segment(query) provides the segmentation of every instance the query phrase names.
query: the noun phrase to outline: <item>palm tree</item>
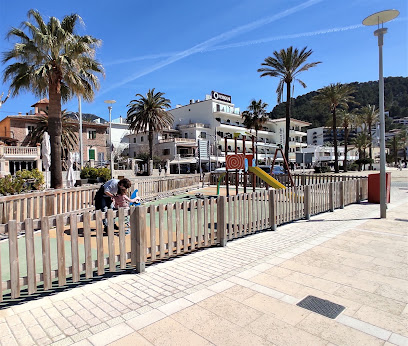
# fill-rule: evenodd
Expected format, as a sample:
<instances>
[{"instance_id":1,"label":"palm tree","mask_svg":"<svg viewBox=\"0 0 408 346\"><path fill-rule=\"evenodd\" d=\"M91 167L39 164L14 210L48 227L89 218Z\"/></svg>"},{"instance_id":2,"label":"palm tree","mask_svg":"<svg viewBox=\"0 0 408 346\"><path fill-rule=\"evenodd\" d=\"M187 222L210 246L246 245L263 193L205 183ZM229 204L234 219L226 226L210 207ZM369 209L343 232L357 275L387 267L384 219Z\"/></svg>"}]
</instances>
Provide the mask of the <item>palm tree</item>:
<instances>
[{"instance_id":1,"label":"palm tree","mask_svg":"<svg viewBox=\"0 0 408 346\"><path fill-rule=\"evenodd\" d=\"M154 88L149 90L145 96L138 94L134 95L139 99L132 100L128 105L129 108L127 112L127 122L129 125L129 129L138 133L141 132L148 132L149 150L149 154L150 160L153 160L153 132L159 132L168 127L172 126L174 119L170 112L165 110L170 108L170 100L163 97L164 93L160 92L155 92Z\"/></svg>"},{"instance_id":2,"label":"palm tree","mask_svg":"<svg viewBox=\"0 0 408 346\"><path fill-rule=\"evenodd\" d=\"M363 132L358 134L354 140L354 144L357 149L358 149L359 157L358 163L359 165L359 171L361 171L361 166L364 161L365 163L366 153L366 149L369 143L368 137L366 133ZM364 166L365 168L365 164L364 162Z\"/></svg>"},{"instance_id":3,"label":"palm tree","mask_svg":"<svg viewBox=\"0 0 408 346\"><path fill-rule=\"evenodd\" d=\"M352 112L349 112L344 110L340 110L339 113L338 123L344 130L344 155L343 168L344 172L347 172L347 162L348 144L348 140L349 134L352 129L356 124L356 114Z\"/></svg>"},{"instance_id":4,"label":"palm tree","mask_svg":"<svg viewBox=\"0 0 408 346\"><path fill-rule=\"evenodd\" d=\"M299 74L315 66L321 62L306 63L306 61L312 53L312 50L308 50L305 46L299 53L299 49L291 47L273 52L273 57L267 57L261 65L266 66L257 70L261 73L260 77L268 76L281 78L280 79L278 86L276 90L277 96L277 102L281 103L285 83L286 85L286 126L285 155L286 159L289 163L290 117L291 83L295 81L299 82L306 89L306 84L301 80L297 78Z\"/></svg>"},{"instance_id":5,"label":"palm tree","mask_svg":"<svg viewBox=\"0 0 408 346\"><path fill-rule=\"evenodd\" d=\"M8 38L14 37L19 40L10 51L4 53L3 63L15 60L16 62L6 67L4 74L4 82L10 80L12 96L17 96L22 90L32 91L36 96L43 97L48 96L49 102L49 115L48 119L50 139L52 144L51 159L51 187L56 188L61 188L63 184L62 177L61 152L62 119L61 110L61 102L65 102L77 95L81 95L86 101L91 101L94 96L94 89L99 89L99 82L95 73L103 73L102 65L94 58L96 49L102 41L87 35L81 36L75 34L76 25L82 22L81 16L74 14L65 16L62 21L52 16L47 24L37 10L29 10L28 15L29 20L22 22L22 29L12 28L8 33ZM25 28L28 33L23 32Z\"/></svg>"},{"instance_id":6,"label":"palm tree","mask_svg":"<svg viewBox=\"0 0 408 346\"><path fill-rule=\"evenodd\" d=\"M339 173L338 156L337 129L337 125L336 112L337 107L341 107L344 109L348 109L348 104L354 101L354 97L350 95L354 92L354 88L349 85L344 85L340 83L332 84L328 86L318 90L318 95L314 96L313 100L322 104L328 105L331 113L332 113L332 125L335 159L335 173Z\"/></svg>"},{"instance_id":7,"label":"palm tree","mask_svg":"<svg viewBox=\"0 0 408 346\"><path fill-rule=\"evenodd\" d=\"M63 150L62 151L62 158L67 159L68 152L75 150L77 145L78 139L76 133L78 130L78 126L73 121L69 115L64 109L62 117L62 129L61 142ZM42 142L43 134L49 131L48 116L47 114L43 115L38 115L37 118L39 119L37 125L34 129L29 135L30 145L35 145Z\"/></svg>"},{"instance_id":8,"label":"palm tree","mask_svg":"<svg viewBox=\"0 0 408 346\"><path fill-rule=\"evenodd\" d=\"M372 126L379 121L379 113L378 109L376 109L375 105L365 105L361 110L362 118L362 122L364 125L368 134L369 142L369 158L372 159ZM372 163L370 163L370 169L372 169Z\"/></svg>"},{"instance_id":9,"label":"palm tree","mask_svg":"<svg viewBox=\"0 0 408 346\"><path fill-rule=\"evenodd\" d=\"M268 105L261 100L257 101L253 99L250 104L247 108L247 110L243 112L241 116L244 120L243 123L247 129L255 129L255 142L257 142L258 136L258 131L263 128L263 125L267 122L269 118L266 113L266 109ZM256 162L258 162L258 151L253 148L256 153Z\"/></svg>"}]
</instances>

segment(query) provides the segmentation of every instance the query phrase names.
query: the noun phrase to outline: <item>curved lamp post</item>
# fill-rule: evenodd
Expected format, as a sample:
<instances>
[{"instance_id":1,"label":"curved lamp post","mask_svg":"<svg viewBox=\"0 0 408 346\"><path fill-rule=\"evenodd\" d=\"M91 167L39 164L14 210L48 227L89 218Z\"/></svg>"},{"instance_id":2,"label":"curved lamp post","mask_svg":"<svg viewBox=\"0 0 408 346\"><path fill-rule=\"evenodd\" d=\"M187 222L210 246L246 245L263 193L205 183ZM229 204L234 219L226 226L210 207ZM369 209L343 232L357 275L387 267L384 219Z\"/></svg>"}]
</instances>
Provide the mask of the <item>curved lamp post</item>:
<instances>
[{"instance_id":1,"label":"curved lamp post","mask_svg":"<svg viewBox=\"0 0 408 346\"><path fill-rule=\"evenodd\" d=\"M385 148L385 128L384 105L384 89L383 66L383 56L382 51L384 34L387 33L387 28L383 28L383 24L396 18L399 14L398 10L393 9L391 10L387 10L375 13L369 16L362 21L363 25L370 26L377 25L377 30L375 30L374 35L378 37L379 55L379 99L380 121L380 218L386 218L386 211L387 207L386 202L386 178L385 165L386 161Z\"/></svg>"},{"instance_id":2,"label":"curved lamp post","mask_svg":"<svg viewBox=\"0 0 408 346\"><path fill-rule=\"evenodd\" d=\"M116 103L116 101L114 100L105 100L104 103L108 104L109 116L109 141L110 151L109 149L110 157L110 164L111 174L111 178L113 178L113 169L114 167L113 162L113 158L112 138L112 125L111 116L112 104Z\"/></svg>"}]
</instances>

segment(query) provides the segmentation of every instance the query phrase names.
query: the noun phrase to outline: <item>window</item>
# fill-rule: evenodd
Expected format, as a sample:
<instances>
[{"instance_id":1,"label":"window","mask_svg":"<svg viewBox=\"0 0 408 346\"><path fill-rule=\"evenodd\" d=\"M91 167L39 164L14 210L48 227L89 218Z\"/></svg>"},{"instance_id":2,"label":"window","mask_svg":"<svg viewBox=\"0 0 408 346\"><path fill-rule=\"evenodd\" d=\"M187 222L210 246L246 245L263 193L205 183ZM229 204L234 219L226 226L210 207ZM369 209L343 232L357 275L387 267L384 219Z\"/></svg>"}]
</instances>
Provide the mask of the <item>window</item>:
<instances>
[{"instance_id":1,"label":"window","mask_svg":"<svg viewBox=\"0 0 408 346\"><path fill-rule=\"evenodd\" d=\"M136 143L136 137L133 138L133 143Z\"/></svg>"},{"instance_id":2,"label":"window","mask_svg":"<svg viewBox=\"0 0 408 346\"><path fill-rule=\"evenodd\" d=\"M143 142L144 140L144 136L141 136L141 140L139 141Z\"/></svg>"},{"instance_id":3,"label":"window","mask_svg":"<svg viewBox=\"0 0 408 346\"><path fill-rule=\"evenodd\" d=\"M170 149L164 149L163 152L164 157L165 156L170 155Z\"/></svg>"},{"instance_id":4,"label":"window","mask_svg":"<svg viewBox=\"0 0 408 346\"><path fill-rule=\"evenodd\" d=\"M103 162L105 161L104 157L104 153L102 152L103 153L98 153L98 161L102 163Z\"/></svg>"},{"instance_id":5,"label":"window","mask_svg":"<svg viewBox=\"0 0 408 346\"><path fill-rule=\"evenodd\" d=\"M183 137L188 138L188 133L183 134L186 135Z\"/></svg>"},{"instance_id":6,"label":"window","mask_svg":"<svg viewBox=\"0 0 408 346\"><path fill-rule=\"evenodd\" d=\"M89 149L88 153L89 159L90 160L95 160L95 149Z\"/></svg>"},{"instance_id":7,"label":"window","mask_svg":"<svg viewBox=\"0 0 408 346\"><path fill-rule=\"evenodd\" d=\"M133 152L133 157L136 158L136 152Z\"/></svg>"},{"instance_id":8,"label":"window","mask_svg":"<svg viewBox=\"0 0 408 346\"><path fill-rule=\"evenodd\" d=\"M201 138L205 139L206 138L206 134L208 133L204 132L200 132L200 138Z\"/></svg>"},{"instance_id":9,"label":"window","mask_svg":"<svg viewBox=\"0 0 408 346\"><path fill-rule=\"evenodd\" d=\"M88 130L88 139L96 139L96 130L92 129Z\"/></svg>"},{"instance_id":10,"label":"window","mask_svg":"<svg viewBox=\"0 0 408 346\"><path fill-rule=\"evenodd\" d=\"M34 131L35 127L34 125L28 125L27 128L28 134L32 133Z\"/></svg>"}]
</instances>

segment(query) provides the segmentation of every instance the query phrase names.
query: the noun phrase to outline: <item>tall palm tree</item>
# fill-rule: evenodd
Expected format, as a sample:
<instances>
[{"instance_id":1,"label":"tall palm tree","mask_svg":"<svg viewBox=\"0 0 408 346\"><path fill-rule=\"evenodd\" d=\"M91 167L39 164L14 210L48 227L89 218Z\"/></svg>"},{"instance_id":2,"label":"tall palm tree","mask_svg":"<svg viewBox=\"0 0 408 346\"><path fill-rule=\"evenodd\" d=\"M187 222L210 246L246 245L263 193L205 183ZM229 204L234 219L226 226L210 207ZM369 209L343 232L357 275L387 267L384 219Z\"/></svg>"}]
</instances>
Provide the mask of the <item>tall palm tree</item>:
<instances>
[{"instance_id":1,"label":"tall palm tree","mask_svg":"<svg viewBox=\"0 0 408 346\"><path fill-rule=\"evenodd\" d=\"M266 66L257 70L261 73L260 77L268 76L281 78L280 79L278 86L276 90L277 96L277 102L281 103L285 84L286 84L286 123L285 156L287 161L289 162L290 120L291 107L290 103L291 97L291 86L292 82L296 81L306 89L306 84L301 80L297 78L299 74L315 66L322 62L305 63L312 53L312 49L308 50L305 46L300 52L297 48L293 49L292 45L289 48L273 52L273 57L267 57L261 65Z\"/></svg>"},{"instance_id":2,"label":"tall palm tree","mask_svg":"<svg viewBox=\"0 0 408 346\"><path fill-rule=\"evenodd\" d=\"M357 149L358 149L359 157L359 171L361 171L361 167L362 163L366 157L366 149L368 146L369 142L367 134L363 132L362 132L358 134L354 140L354 144ZM364 166L365 168L365 163Z\"/></svg>"},{"instance_id":3,"label":"tall palm tree","mask_svg":"<svg viewBox=\"0 0 408 346\"><path fill-rule=\"evenodd\" d=\"M78 126L72 119L64 109L62 117L62 133L61 137L62 151L62 158L67 159L68 152L75 150L77 145L78 139L76 133L78 130ZM42 115L37 115L38 121L35 128L29 135L29 140L31 145L35 145L42 142L43 134L49 131L49 127L48 114Z\"/></svg>"},{"instance_id":4,"label":"tall palm tree","mask_svg":"<svg viewBox=\"0 0 408 346\"><path fill-rule=\"evenodd\" d=\"M320 89L318 90L318 94L314 96L313 100L322 104L328 105L331 113L332 113L332 123L333 139L335 158L335 172L339 174L338 155L337 130L337 124L336 111L338 106L344 109L348 109L348 103L353 103L354 97L350 95L354 92L353 86L348 85L344 85L340 83L336 83Z\"/></svg>"},{"instance_id":5,"label":"tall palm tree","mask_svg":"<svg viewBox=\"0 0 408 346\"><path fill-rule=\"evenodd\" d=\"M247 129L255 129L255 142L257 142L258 136L258 131L263 128L263 125L267 122L269 118L266 113L266 109L268 104L263 102L261 99L257 101L253 99L250 104L247 108L247 110L243 112L241 116L244 120L243 123ZM256 162L258 162L258 152L256 149ZM252 149L255 151L255 148Z\"/></svg>"},{"instance_id":6,"label":"tall palm tree","mask_svg":"<svg viewBox=\"0 0 408 346\"><path fill-rule=\"evenodd\" d=\"M137 99L131 100L127 107L129 108L127 112L127 122L129 125L129 129L138 133L141 132L148 132L149 152L150 160L153 160L153 136L154 132L159 132L168 127L172 126L174 119L170 112L165 110L170 108L170 100L163 97L164 93L160 92L155 92L155 88L149 90L145 96L141 94L136 94Z\"/></svg>"},{"instance_id":7,"label":"tall palm tree","mask_svg":"<svg viewBox=\"0 0 408 346\"><path fill-rule=\"evenodd\" d=\"M375 108L377 107L374 105L365 105L361 110L362 119L361 120L365 127L368 134L369 141L369 158L372 159L372 126L379 121L379 110ZM372 163L370 163L370 169L372 169Z\"/></svg>"},{"instance_id":8,"label":"tall palm tree","mask_svg":"<svg viewBox=\"0 0 408 346\"><path fill-rule=\"evenodd\" d=\"M338 122L340 126L344 129L344 155L343 168L344 172L347 172L347 162L348 144L348 140L349 134L352 129L356 124L356 114L353 112L349 112L344 110L340 110L338 116Z\"/></svg>"},{"instance_id":9,"label":"tall palm tree","mask_svg":"<svg viewBox=\"0 0 408 346\"><path fill-rule=\"evenodd\" d=\"M52 147L51 154L51 187L56 188L62 188L61 142L62 126L61 103L67 101L76 95L81 95L87 102L94 98L94 89L99 89L99 82L95 73L103 73L102 65L95 59L95 50L102 42L91 36L79 36L75 32L78 23L82 23L81 17L76 14L66 15L62 21L52 16L47 24L37 10L29 10L28 15L28 20L22 23L22 29L12 28L8 33L8 38L15 38L19 40L10 51L4 52L3 64L12 60L17 61L6 67L4 74L4 81L11 81L12 96L16 96L20 92L25 90L33 92L37 96L42 97L49 96L49 114L48 118L50 139Z\"/></svg>"}]
</instances>

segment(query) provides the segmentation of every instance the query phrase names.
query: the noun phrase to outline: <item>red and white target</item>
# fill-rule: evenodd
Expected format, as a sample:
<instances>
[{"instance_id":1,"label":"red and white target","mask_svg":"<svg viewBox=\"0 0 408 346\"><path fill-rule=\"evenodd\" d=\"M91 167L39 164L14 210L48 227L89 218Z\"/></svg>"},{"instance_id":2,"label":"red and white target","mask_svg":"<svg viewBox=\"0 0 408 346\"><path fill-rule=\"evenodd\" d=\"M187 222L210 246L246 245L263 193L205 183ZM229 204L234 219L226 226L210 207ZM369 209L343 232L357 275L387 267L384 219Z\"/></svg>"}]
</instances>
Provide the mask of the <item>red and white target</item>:
<instances>
[{"instance_id":1,"label":"red and white target","mask_svg":"<svg viewBox=\"0 0 408 346\"><path fill-rule=\"evenodd\" d=\"M234 154L232 155L226 155L226 168L227 170L240 169L244 169L245 165L245 158L243 154Z\"/></svg>"}]
</instances>

